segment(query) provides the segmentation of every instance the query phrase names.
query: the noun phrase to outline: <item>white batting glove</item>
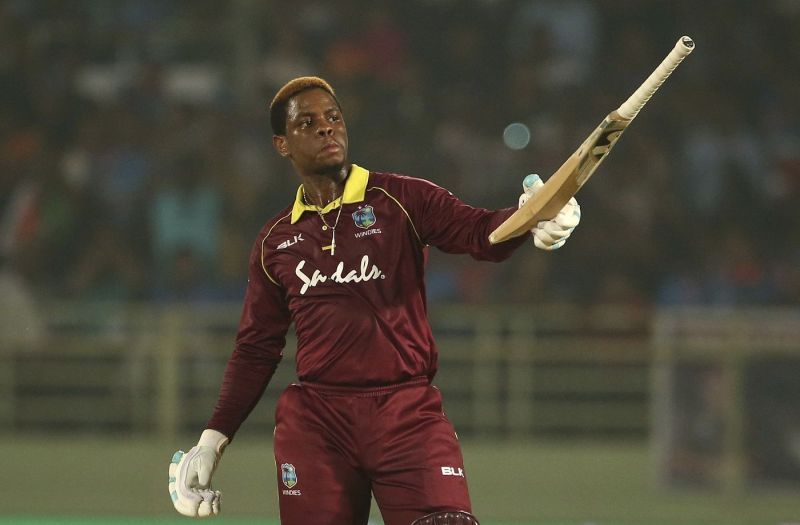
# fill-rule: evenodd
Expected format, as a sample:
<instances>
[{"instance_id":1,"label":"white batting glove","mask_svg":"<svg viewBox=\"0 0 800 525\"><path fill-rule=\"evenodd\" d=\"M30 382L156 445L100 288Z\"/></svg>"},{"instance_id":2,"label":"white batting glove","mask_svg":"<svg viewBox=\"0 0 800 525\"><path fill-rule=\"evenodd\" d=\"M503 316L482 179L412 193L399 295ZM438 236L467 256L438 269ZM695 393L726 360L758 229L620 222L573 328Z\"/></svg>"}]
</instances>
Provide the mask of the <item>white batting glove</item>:
<instances>
[{"instance_id":1,"label":"white batting glove","mask_svg":"<svg viewBox=\"0 0 800 525\"><path fill-rule=\"evenodd\" d=\"M180 450L173 455L169 468L169 482L168 487L171 499L175 508L180 514L190 517L205 517L218 515L220 508L221 492L211 489L211 478L215 470L223 451L229 440L224 434L212 429L205 429L196 445L186 453Z\"/></svg>"},{"instance_id":2,"label":"white batting glove","mask_svg":"<svg viewBox=\"0 0 800 525\"><path fill-rule=\"evenodd\" d=\"M553 219L546 221L540 221L531 231L534 239L534 243L537 248L549 251L555 250L562 247L580 221L581 213L580 206L573 196ZM524 193L520 195L518 207L520 207L543 187L544 183L538 175L532 174L525 177L523 184Z\"/></svg>"}]
</instances>

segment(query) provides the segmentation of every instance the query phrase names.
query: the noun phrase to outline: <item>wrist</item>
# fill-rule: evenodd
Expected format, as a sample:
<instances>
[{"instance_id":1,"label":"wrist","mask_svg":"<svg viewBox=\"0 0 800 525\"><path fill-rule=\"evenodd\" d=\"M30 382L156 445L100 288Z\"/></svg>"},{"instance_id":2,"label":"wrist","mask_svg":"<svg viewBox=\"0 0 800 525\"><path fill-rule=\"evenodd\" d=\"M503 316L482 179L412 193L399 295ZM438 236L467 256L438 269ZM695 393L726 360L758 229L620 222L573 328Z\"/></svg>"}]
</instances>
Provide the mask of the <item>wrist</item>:
<instances>
[{"instance_id":1,"label":"wrist","mask_svg":"<svg viewBox=\"0 0 800 525\"><path fill-rule=\"evenodd\" d=\"M207 446L212 448L216 451L218 455L221 455L224 449L230 441L228 437L216 430L212 429L205 429L202 433L197 445L198 446Z\"/></svg>"}]
</instances>

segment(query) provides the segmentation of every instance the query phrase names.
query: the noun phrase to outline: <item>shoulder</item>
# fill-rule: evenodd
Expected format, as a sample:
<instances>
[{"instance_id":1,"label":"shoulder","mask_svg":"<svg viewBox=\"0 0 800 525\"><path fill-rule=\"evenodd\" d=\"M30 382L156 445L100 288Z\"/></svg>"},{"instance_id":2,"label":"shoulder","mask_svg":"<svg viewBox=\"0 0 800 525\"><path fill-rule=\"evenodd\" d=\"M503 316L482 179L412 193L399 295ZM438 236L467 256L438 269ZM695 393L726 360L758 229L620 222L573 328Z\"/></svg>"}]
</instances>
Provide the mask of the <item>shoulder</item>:
<instances>
[{"instance_id":1,"label":"shoulder","mask_svg":"<svg viewBox=\"0 0 800 525\"><path fill-rule=\"evenodd\" d=\"M387 172L370 172L368 188L379 188L396 195L407 195L416 193L442 189L440 186L428 180L420 178L397 173Z\"/></svg>"},{"instance_id":2,"label":"shoulder","mask_svg":"<svg viewBox=\"0 0 800 525\"><path fill-rule=\"evenodd\" d=\"M264 247L268 239L281 230L291 224L291 215L293 206L289 205L280 211L266 222L261 229L258 234L255 242L254 251L261 251Z\"/></svg>"},{"instance_id":3,"label":"shoulder","mask_svg":"<svg viewBox=\"0 0 800 525\"><path fill-rule=\"evenodd\" d=\"M280 237L281 232L291 225L291 216L292 206L288 206L282 210L266 222L259 232L253 243L249 260L250 268L250 272L263 273L267 278L275 284L279 284L267 269L267 262L269 255L279 244L275 239Z\"/></svg>"}]
</instances>

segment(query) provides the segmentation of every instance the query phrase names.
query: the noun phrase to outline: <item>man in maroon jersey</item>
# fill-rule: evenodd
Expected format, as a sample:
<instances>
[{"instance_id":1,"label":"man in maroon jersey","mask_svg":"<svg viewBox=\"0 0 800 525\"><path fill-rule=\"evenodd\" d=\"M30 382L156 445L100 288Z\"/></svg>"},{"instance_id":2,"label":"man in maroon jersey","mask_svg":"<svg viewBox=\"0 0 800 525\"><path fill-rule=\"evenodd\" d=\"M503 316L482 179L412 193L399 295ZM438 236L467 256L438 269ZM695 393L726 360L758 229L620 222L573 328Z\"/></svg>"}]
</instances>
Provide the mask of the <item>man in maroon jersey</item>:
<instances>
[{"instance_id":1,"label":"man in maroon jersey","mask_svg":"<svg viewBox=\"0 0 800 525\"><path fill-rule=\"evenodd\" d=\"M424 276L427 248L431 245L450 253L466 253L479 260L502 261L525 241L525 235L493 246L488 240L489 233L514 212L514 208L492 211L468 206L447 191L427 181L389 173L372 172L347 161L348 137L340 106L331 85L315 76L292 80L277 93L270 107L274 147L280 155L290 160L301 180L294 202L267 223L257 237L250 259L248 286L235 348L226 368L217 405L197 445L187 453L177 452L171 464L169 489L177 511L188 516L206 516L219 512L219 492L210 489L210 480L223 450L260 398L281 359L289 324L294 323L298 341L296 366L299 382L288 386L277 404L274 443L282 524L291 525L366 525L373 493L387 525L430 524L474 524L461 451L453 426L443 413L441 395L431 383L437 369L437 351L427 319ZM555 219L540 223L533 231L536 246L547 250L561 247L579 221L581 211L573 199ZM523 200L543 185L537 178L526 178Z\"/></svg>"}]
</instances>

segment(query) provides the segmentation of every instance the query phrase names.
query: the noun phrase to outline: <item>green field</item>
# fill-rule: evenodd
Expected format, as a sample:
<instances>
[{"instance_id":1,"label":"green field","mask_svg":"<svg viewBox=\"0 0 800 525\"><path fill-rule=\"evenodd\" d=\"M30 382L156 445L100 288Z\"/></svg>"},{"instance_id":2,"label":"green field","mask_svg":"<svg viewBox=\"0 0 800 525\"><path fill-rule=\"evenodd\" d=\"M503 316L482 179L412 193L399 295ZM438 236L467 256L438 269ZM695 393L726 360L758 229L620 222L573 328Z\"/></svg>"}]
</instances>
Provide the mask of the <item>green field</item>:
<instances>
[{"instance_id":1,"label":"green field","mask_svg":"<svg viewBox=\"0 0 800 525\"><path fill-rule=\"evenodd\" d=\"M194 522L184 518L116 518L94 517L52 518L22 517L11 517L9 518L0 518L0 524L17 525L128 525L140 524L144 521L161 525L183 525ZM212 520L215 525L279 525L278 520L268 520L255 518L245 519L218 518ZM537 522L537 525L587 525L586 522L569 522L547 523ZM522 525L521 522L513 523L509 522L483 521L483 525ZM592 525L616 525L613 523L597 523L593 522Z\"/></svg>"},{"instance_id":2,"label":"green field","mask_svg":"<svg viewBox=\"0 0 800 525\"><path fill-rule=\"evenodd\" d=\"M7 525L136 525L144 522L159 525L186 525L195 521L187 518L177 517L113 517L93 516L59 517L13 516L0 517L0 524ZM630 525L619 522L590 522L582 521L576 522L572 521L546 522L538 521L534 522L526 521L489 521L483 520L481 525ZM253 517L249 518L233 518L217 517L212 522L217 525L280 525L279 520ZM383 523L377 518L369 524L379 525Z\"/></svg>"},{"instance_id":3,"label":"green field","mask_svg":"<svg viewBox=\"0 0 800 525\"><path fill-rule=\"evenodd\" d=\"M648 453L642 445L540 444L497 442L467 442L463 445L475 512L484 525L536 524L541 525L770 525L800 523L800 500L796 491L725 494L714 492L664 491L653 486ZM135 523L184 524L190 522L175 515L167 494L167 466L176 445L188 446L190 442L168 443L148 440L53 439L39 437L20 440L0 439L3 481L0 502L0 524L131 524ZM213 521L222 525L278 524L271 443L243 439L230 446L214 480L223 493L223 518ZM379 513L374 509L375 521L379 524Z\"/></svg>"},{"instance_id":4,"label":"green field","mask_svg":"<svg viewBox=\"0 0 800 525\"><path fill-rule=\"evenodd\" d=\"M0 523L12 525L132 525L144 522L159 525L184 525L194 522L184 518L110 518L96 517L50 518L22 517L15 516L8 518L0 518ZM218 518L213 520L214 525L281 525L277 520L268 520L256 518L244 519ZM536 522L536 525L629 525L620 523L606 522L562 522ZM483 520L483 525L520 525L527 522L510 522L488 521ZM381 522L375 521L376 525Z\"/></svg>"}]
</instances>

